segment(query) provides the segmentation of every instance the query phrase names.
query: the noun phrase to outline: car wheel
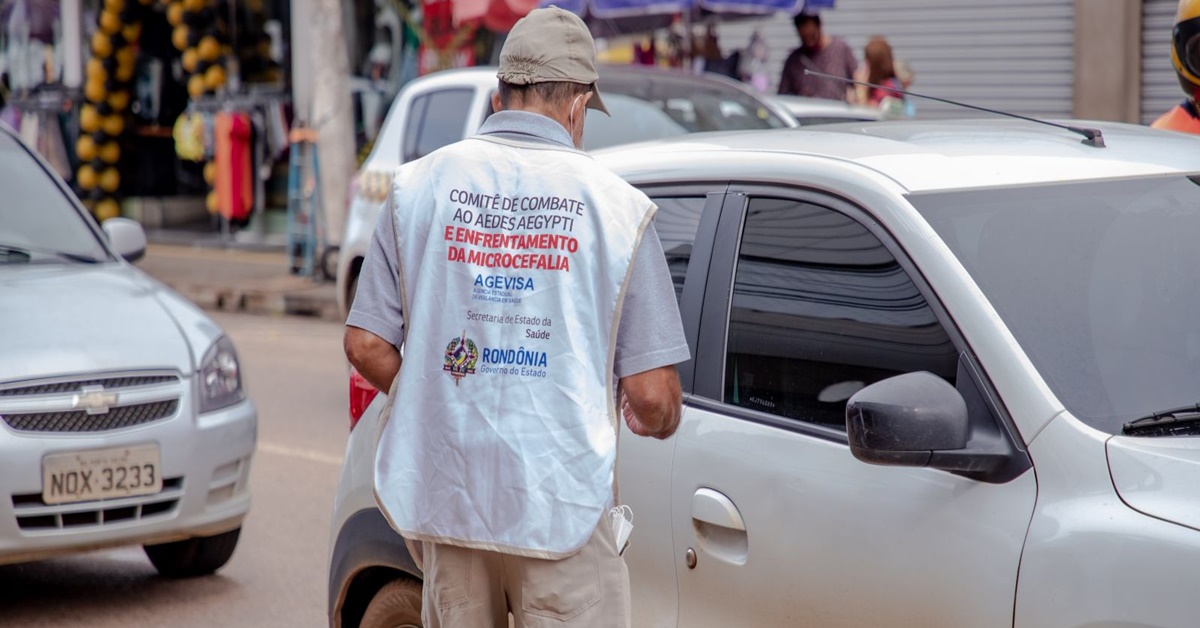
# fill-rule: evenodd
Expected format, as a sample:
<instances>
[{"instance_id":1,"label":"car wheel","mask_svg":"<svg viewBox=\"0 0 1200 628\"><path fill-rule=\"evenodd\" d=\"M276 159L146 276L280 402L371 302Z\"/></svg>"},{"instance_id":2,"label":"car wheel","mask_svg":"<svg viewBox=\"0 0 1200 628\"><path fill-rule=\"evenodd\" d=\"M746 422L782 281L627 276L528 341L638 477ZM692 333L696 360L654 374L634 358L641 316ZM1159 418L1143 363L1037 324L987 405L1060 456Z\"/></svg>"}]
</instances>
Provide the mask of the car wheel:
<instances>
[{"instance_id":1,"label":"car wheel","mask_svg":"<svg viewBox=\"0 0 1200 628\"><path fill-rule=\"evenodd\" d=\"M199 537L176 542L154 545L144 545L143 550L161 576L175 578L184 578L211 574L226 564L234 552L240 533L239 529L209 537Z\"/></svg>"},{"instance_id":2,"label":"car wheel","mask_svg":"<svg viewBox=\"0 0 1200 628\"><path fill-rule=\"evenodd\" d=\"M419 628L423 625L421 619L422 587L420 583L407 579L399 579L388 583L377 592L367 607L360 624L360 628Z\"/></svg>"}]
</instances>

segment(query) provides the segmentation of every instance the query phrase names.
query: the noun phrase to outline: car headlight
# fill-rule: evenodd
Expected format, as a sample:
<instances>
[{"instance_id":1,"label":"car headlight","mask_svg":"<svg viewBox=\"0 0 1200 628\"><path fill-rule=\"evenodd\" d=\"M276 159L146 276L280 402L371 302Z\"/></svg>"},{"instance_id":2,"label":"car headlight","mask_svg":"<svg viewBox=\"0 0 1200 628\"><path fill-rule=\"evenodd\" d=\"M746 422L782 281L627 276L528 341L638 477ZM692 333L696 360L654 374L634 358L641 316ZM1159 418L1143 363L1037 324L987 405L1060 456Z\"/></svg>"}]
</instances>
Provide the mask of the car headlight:
<instances>
[{"instance_id":1,"label":"car headlight","mask_svg":"<svg viewBox=\"0 0 1200 628\"><path fill-rule=\"evenodd\" d=\"M228 407L242 401L245 397L240 376L240 370L236 351L231 341L226 337L221 337L206 353L199 368L199 413L206 413Z\"/></svg>"}]
</instances>

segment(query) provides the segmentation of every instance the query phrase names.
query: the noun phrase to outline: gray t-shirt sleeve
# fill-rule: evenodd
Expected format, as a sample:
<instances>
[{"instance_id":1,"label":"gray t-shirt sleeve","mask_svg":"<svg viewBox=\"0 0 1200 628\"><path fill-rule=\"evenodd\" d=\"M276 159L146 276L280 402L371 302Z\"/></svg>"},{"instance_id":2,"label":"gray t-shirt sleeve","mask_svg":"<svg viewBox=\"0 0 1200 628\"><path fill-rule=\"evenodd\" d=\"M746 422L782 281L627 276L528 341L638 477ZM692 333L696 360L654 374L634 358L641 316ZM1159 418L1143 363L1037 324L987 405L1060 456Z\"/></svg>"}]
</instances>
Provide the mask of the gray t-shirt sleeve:
<instances>
[{"instance_id":1,"label":"gray t-shirt sleeve","mask_svg":"<svg viewBox=\"0 0 1200 628\"><path fill-rule=\"evenodd\" d=\"M666 262L662 246L654 226L650 225L646 230L633 260L618 330L614 370L617 377L625 377L661 367L685 362L691 358L683 330L672 280Z\"/></svg>"},{"instance_id":2,"label":"gray t-shirt sleeve","mask_svg":"<svg viewBox=\"0 0 1200 628\"><path fill-rule=\"evenodd\" d=\"M390 209L385 205L379 216L368 251L360 271L357 292L345 325L361 328L378 336L398 347L402 344L404 324L398 280L399 275L396 242Z\"/></svg>"}]
</instances>

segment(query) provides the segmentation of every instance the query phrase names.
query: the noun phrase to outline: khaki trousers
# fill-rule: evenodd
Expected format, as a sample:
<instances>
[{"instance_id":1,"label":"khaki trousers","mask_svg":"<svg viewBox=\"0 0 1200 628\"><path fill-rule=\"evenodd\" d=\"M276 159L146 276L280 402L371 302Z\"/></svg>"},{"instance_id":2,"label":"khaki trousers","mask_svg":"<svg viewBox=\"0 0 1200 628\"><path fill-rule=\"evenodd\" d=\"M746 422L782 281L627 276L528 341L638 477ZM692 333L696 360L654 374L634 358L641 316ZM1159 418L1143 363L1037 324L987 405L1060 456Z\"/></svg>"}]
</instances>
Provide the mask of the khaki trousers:
<instances>
[{"instance_id":1,"label":"khaki trousers","mask_svg":"<svg viewBox=\"0 0 1200 628\"><path fill-rule=\"evenodd\" d=\"M631 624L630 588L627 568L617 549L609 520L606 515L580 552L560 560L544 560L428 542L408 543L424 573L422 616L425 628L504 628L509 626L508 616L511 611L516 628L564 627L575 628L628 628Z\"/></svg>"}]
</instances>

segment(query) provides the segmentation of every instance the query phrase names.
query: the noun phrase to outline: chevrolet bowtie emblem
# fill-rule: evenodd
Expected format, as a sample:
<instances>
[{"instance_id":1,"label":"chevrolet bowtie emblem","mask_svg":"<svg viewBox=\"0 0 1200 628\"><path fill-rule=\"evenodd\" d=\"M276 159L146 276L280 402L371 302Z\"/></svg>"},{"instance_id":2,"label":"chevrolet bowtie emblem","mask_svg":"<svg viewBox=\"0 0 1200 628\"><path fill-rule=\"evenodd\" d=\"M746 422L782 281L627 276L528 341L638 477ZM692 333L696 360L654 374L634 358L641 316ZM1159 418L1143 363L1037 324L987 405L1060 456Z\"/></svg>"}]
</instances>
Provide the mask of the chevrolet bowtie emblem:
<instances>
[{"instance_id":1,"label":"chevrolet bowtie emblem","mask_svg":"<svg viewBox=\"0 0 1200 628\"><path fill-rule=\"evenodd\" d=\"M73 396L73 410L85 410L87 414L92 415L107 414L110 408L118 402L118 394L114 392L107 392L101 387L83 387L80 393Z\"/></svg>"}]
</instances>

